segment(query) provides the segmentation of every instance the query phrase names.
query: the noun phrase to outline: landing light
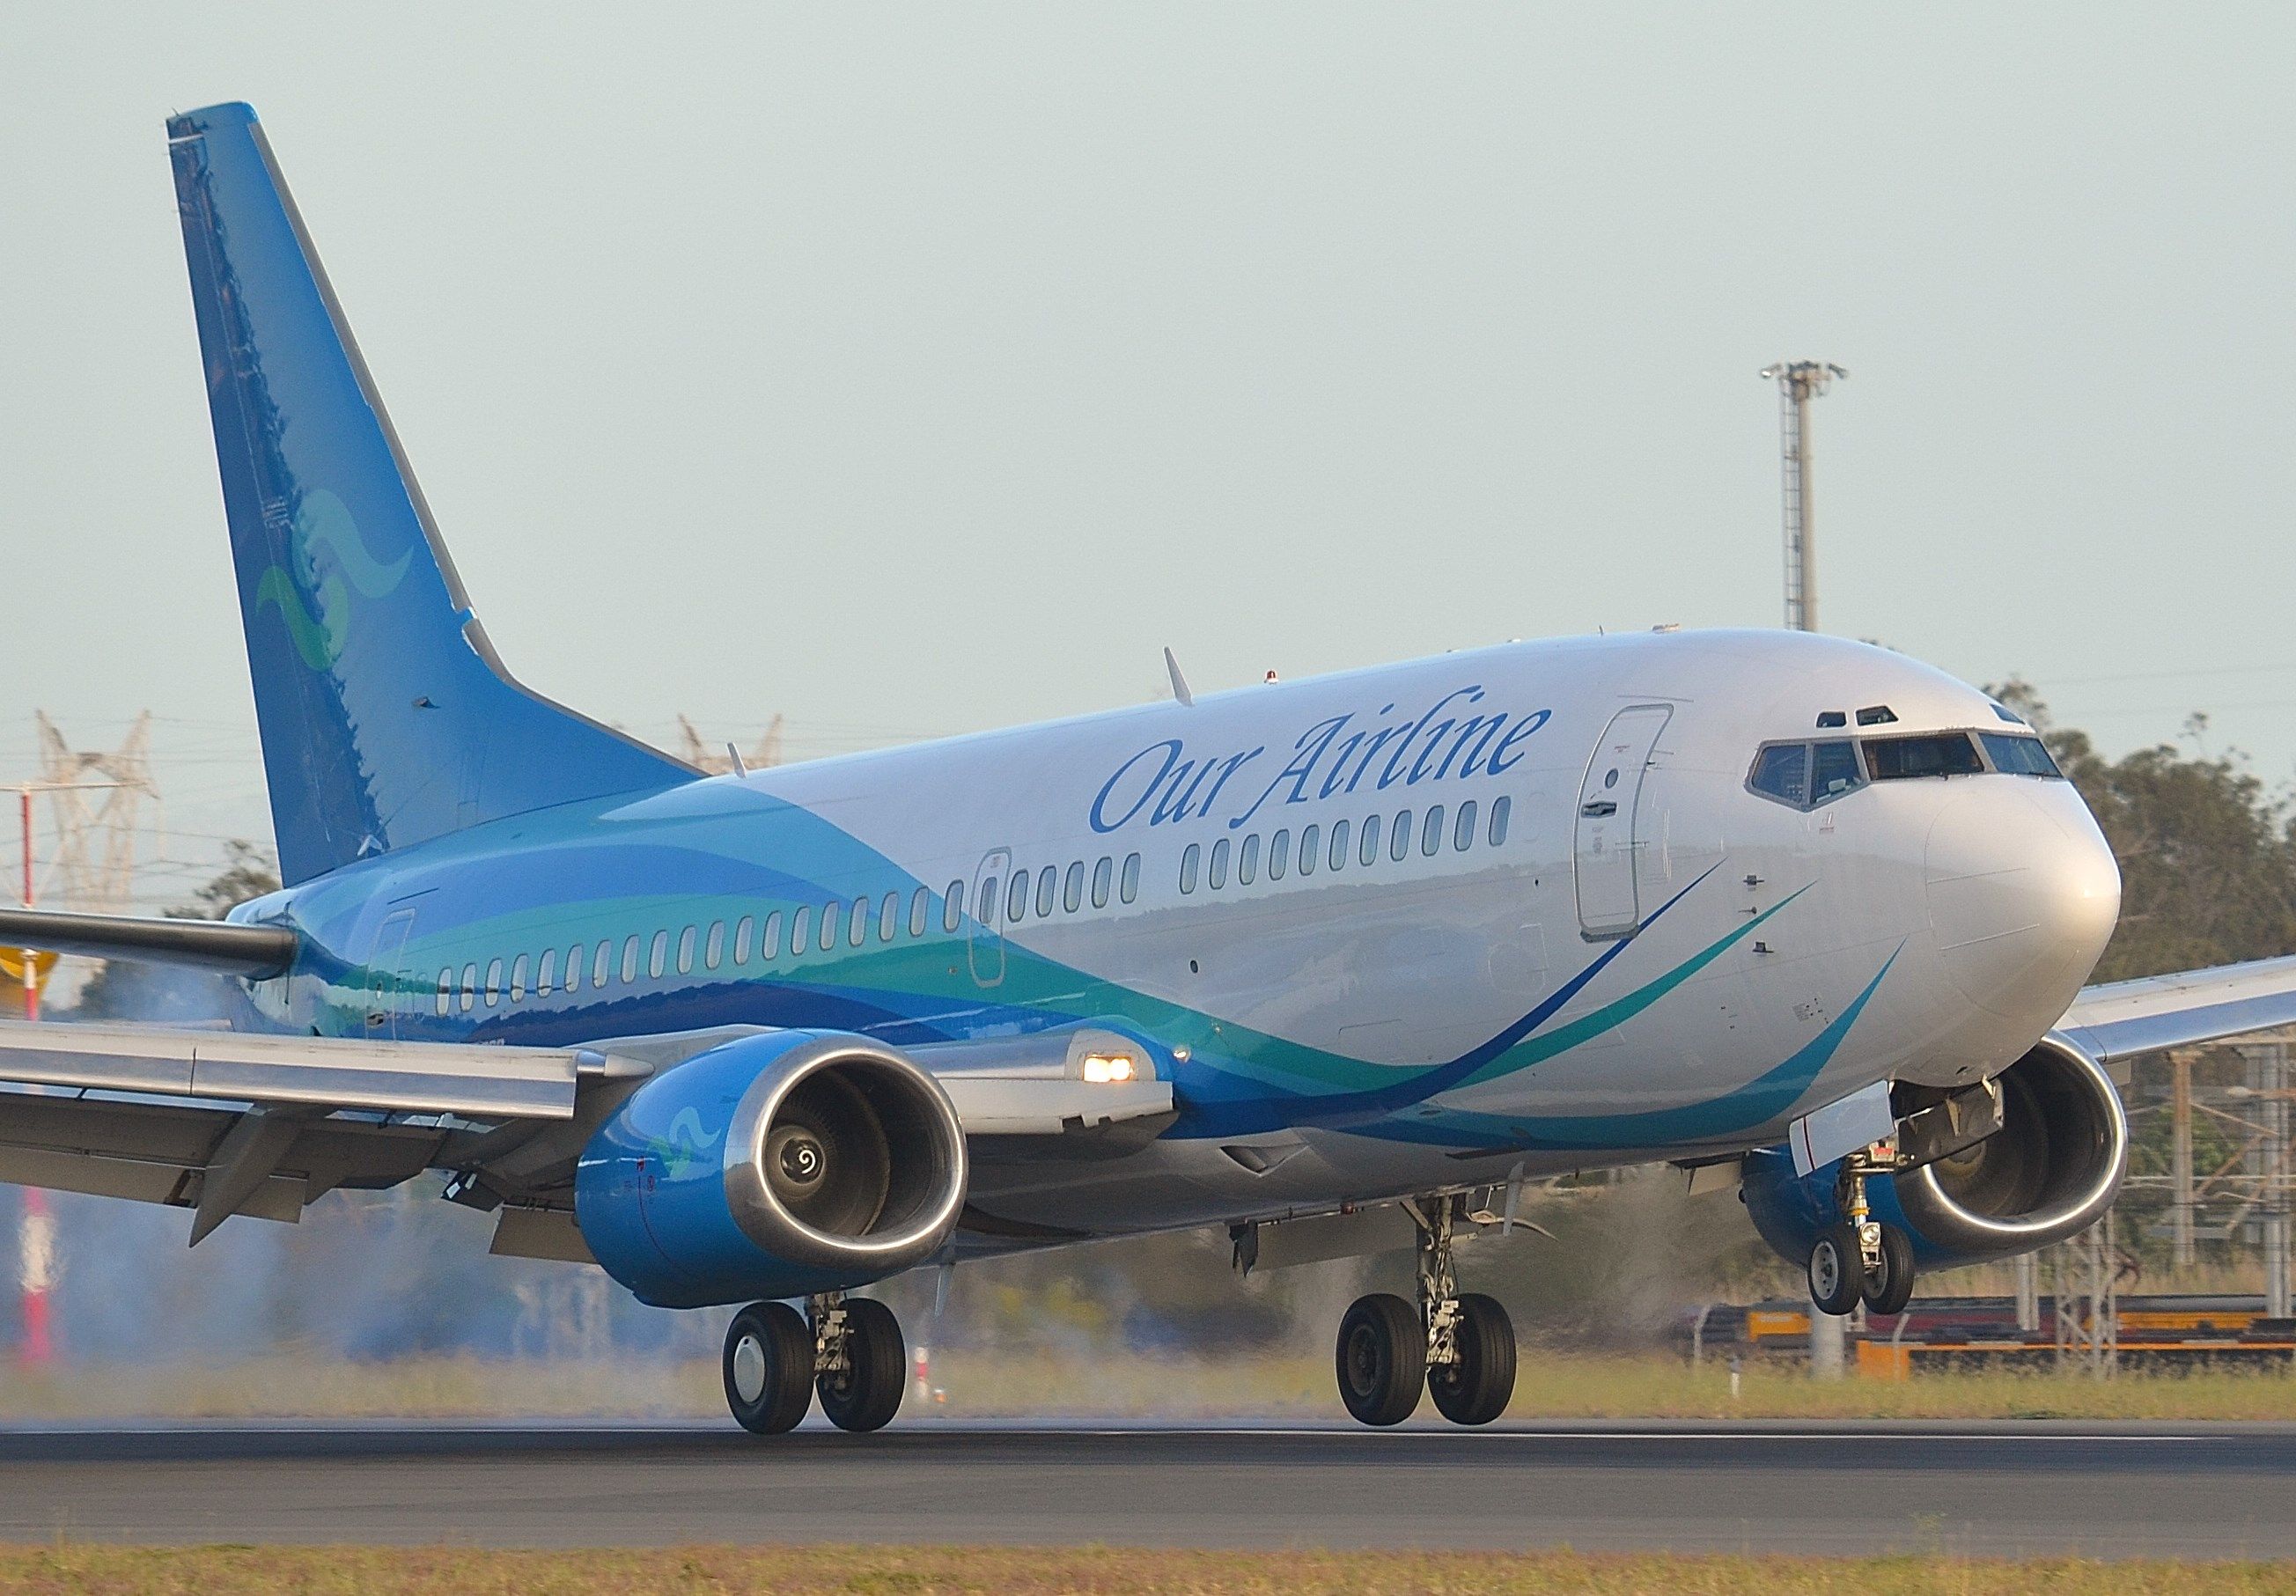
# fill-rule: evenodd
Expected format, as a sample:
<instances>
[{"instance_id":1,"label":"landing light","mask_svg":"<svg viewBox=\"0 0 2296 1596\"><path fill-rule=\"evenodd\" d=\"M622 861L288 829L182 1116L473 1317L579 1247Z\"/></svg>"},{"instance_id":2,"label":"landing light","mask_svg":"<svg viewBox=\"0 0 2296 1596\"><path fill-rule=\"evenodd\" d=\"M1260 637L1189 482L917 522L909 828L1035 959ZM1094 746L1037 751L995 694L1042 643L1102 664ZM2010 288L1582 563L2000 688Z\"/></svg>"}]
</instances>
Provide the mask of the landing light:
<instances>
[{"instance_id":1,"label":"landing light","mask_svg":"<svg viewBox=\"0 0 2296 1596\"><path fill-rule=\"evenodd\" d=\"M1086 1055L1082 1061L1082 1077L1086 1082L1095 1084L1119 1084L1131 1082L1138 1076L1137 1062L1128 1055L1094 1053Z\"/></svg>"}]
</instances>

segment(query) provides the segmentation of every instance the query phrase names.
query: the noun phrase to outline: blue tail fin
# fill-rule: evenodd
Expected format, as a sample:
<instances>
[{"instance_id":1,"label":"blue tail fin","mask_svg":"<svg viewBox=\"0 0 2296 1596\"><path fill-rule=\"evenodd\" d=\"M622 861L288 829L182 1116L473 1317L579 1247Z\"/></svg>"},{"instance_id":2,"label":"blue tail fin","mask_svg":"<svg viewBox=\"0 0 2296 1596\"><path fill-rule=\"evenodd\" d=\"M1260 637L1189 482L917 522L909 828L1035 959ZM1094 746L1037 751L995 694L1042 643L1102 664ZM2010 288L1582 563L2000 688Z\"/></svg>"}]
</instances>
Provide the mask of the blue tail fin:
<instances>
[{"instance_id":1,"label":"blue tail fin","mask_svg":"<svg viewBox=\"0 0 2296 1596\"><path fill-rule=\"evenodd\" d=\"M251 109L229 103L170 119L170 144L283 876L291 884L365 856L505 815L575 800L664 788L693 777L689 767L524 690L502 669L472 612Z\"/></svg>"}]
</instances>

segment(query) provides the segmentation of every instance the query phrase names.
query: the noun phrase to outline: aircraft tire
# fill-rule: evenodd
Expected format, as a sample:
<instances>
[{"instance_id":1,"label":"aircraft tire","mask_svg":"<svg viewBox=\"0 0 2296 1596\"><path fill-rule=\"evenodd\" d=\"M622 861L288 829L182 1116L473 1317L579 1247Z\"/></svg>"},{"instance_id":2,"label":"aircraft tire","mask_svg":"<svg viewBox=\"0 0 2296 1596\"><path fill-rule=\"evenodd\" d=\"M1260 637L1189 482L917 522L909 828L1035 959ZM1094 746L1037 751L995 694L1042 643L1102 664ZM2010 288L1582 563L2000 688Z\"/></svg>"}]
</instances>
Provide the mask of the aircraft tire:
<instances>
[{"instance_id":1,"label":"aircraft tire","mask_svg":"<svg viewBox=\"0 0 2296 1596\"><path fill-rule=\"evenodd\" d=\"M737 1422L755 1435L775 1435L794 1428L806 1415L813 1395L814 1338L802 1317L785 1303L760 1301L739 1311L728 1329L720 1367L729 1408Z\"/></svg>"},{"instance_id":2,"label":"aircraft tire","mask_svg":"<svg viewBox=\"0 0 2296 1596\"><path fill-rule=\"evenodd\" d=\"M857 1433L873 1431L890 1422L900 1406L906 1387L906 1355L903 1335L895 1314L879 1300L851 1297L843 1302L847 1328L847 1371L822 1373L816 1381L823 1412L840 1428Z\"/></svg>"},{"instance_id":3,"label":"aircraft tire","mask_svg":"<svg viewBox=\"0 0 2296 1596\"><path fill-rule=\"evenodd\" d=\"M1857 1228L1845 1220L1821 1232L1813 1245L1808 1266L1808 1283L1814 1305L1821 1312L1837 1316L1849 1313L1860 1299L1865 1273Z\"/></svg>"},{"instance_id":4,"label":"aircraft tire","mask_svg":"<svg viewBox=\"0 0 2296 1596\"><path fill-rule=\"evenodd\" d=\"M1510 1319L1502 1305L1485 1294L1464 1294L1457 1298L1460 1313L1453 1340L1458 1362L1429 1369L1428 1387L1439 1412L1453 1423L1467 1426L1485 1425L1502 1415L1511 1399L1517 1371L1517 1347Z\"/></svg>"},{"instance_id":5,"label":"aircraft tire","mask_svg":"<svg viewBox=\"0 0 2296 1596\"><path fill-rule=\"evenodd\" d=\"M1414 1411L1426 1383L1426 1329L1412 1304L1392 1294L1374 1294L1358 1298L1342 1318L1336 1344L1336 1373L1341 1398L1351 1415L1365 1424L1383 1427L1399 1423Z\"/></svg>"},{"instance_id":6,"label":"aircraft tire","mask_svg":"<svg viewBox=\"0 0 2296 1596\"><path fill-rule=\"evenodd\" d=\"M1895 1315L1902 1312L1910 1301L1917 1272L1911 1237L1900 1227L1884 1224L1881 1229L1881 1265L1865 1279L1861 1293L1870 1313Z\"/></svg>"}]
</instances>

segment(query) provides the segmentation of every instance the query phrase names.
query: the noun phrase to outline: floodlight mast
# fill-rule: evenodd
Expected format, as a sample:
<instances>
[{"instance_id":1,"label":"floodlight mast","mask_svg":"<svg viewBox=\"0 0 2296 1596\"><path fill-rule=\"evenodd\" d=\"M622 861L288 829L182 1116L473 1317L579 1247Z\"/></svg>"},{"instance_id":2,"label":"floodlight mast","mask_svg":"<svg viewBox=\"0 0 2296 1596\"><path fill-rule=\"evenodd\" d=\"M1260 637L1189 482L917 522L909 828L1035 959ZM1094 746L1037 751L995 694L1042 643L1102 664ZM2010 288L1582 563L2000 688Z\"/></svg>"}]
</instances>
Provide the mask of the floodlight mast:
<instances>
[{"instance_id":1,"label":"floodlight mast","mask_svg":"<svg viewBox=\"0 0 2296 1596\"><path fill-rule=\"evenodd\" d=\"M1781 393L1785 596L1785 626L1791 629L1815 632L1817 626L1809 400L1825 393L1833 379L1849 377L1847 370L1829 363L1804 361L1775 364L1760 371L1761 378L1776 381Z\"/></svg>"}]
</instances>

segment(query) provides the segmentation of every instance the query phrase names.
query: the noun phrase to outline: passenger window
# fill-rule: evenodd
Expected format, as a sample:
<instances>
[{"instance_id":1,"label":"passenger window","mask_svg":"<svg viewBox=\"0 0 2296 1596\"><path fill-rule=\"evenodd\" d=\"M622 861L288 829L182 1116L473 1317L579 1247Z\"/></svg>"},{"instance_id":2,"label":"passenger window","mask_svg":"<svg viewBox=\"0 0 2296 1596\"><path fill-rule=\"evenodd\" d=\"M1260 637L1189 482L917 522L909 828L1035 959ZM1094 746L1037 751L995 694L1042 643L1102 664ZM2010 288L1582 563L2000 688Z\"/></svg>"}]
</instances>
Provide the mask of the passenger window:
<instances>
[{"instance_id":1,"label":"passenger window","mask_svg":"<svg viewBox=\"0 0 2296 1596\"><path fill-rule=\"evenodd\" d=\"M1063 891L1063 907L1067 913L1075 913L1081 907L1085 874L1085 865L1080 860L1070 864L1066 874Z\"/></svg>"},{"instance_id":2,"label":"passenger window","mask_svg":"<svg viewBox=\"0 0 2296 1596\"><path fill-rule=\"evenodd\" d=\"M698 932L695 926L690 925L683 929L678 941L676 968L680 974L690 974L693 967Z\"/></svg>"},{"instance_id":3,"label":"passenger window","mask_svg":"<svg viewBox=\"0 0 2296 1596\"><path fill-rule=\"evenodd\" d=\"M1236 879L1240 886L1250 886L1256 879L1261 842L1258 834L1254 833L1245 839L1239 851Z\"/></svg>"},{"instance_id":4,"label":"passenger window","mask_svg":"<svg viewBox=\"0 0 2296 1596\"><path fill-rule=\"evenodd\" d=\"M735 929L733 953L733 962L738 968L748 962L752 944L752 934L755 928L754 916L744 915L739 921ZM761 957L765 956L761 947Z\"/></svg>"},{"instance_id":5,"label":"passenger window","mask_svg":"<svg viewBox=\"0 0 2296 1596\"><path fill-rule=\"evenodd\" d=\"M1471 799L1463 803L1457 811L1453 837L1453 845L1456 851L1465 851L1472 846L1475 837L1478 804L1475 800Z\"/></svg>"},{"instance_id":6,"label":"passenger window","mask_svg":"<svg viewBox=\"0 0 2296 1596\"><path fill-rule=\"evenodd\" d=\"M1433 856L1440 850L1444 828L1444 806L1435 805L1425 813L1421 839L1421 852L1423 856Z\"/></svg>"},{"instance_id":7,"label":"passenger window","mask_svg":"<svg viewBox=\"0 0 2296 1596\"><path fill-rule=\"evenodd\" d=\"M1059 882L1059 872L1057 867L1047 865L1037 873L1036 898L1036 912L1038 918L1048 917L1053 912Z\"/></svg>"},{"instance_id":8,"label":"passenger window","mask_svg":"<svg viewBox=\"0 0 2296 1596\"><path fill-rule=\"evenodd\" d=\"M1303 830L1300 839L1298 857L1298 872L1302 876L1313 874L1320 860L1321 827L1317 824L1310 824Z\"/></svg>"},{"instance_id":9,"label":"passenger window","mask_svg":"<svg viewBox=\"0 0 2296 1596\"><path fill-rule=\"evenodd\" d=\"M1873 740L1864 745L1870 775L1875 782L1979 773L1982 768L1970 737L1963 732L1941 734Z\"/></svg>"},{"instance_id":10,"label":"passenger window","mask_svg":"<svg viewBox=\"0 0 2296 1596\"><path fill-rule=\"evenodd\" d=\"M664 973L668 964L668 933L664 929L656 931L651 944L648 962L648 972L650 978L660 978Z\"/></svg>"},{"instance_id":11,"label":"passenger window","mask_svg":"<svg viewBox=\"0 0 2296 1596\"><path fill-rule=\"evenodd\" d=\"M1226 838L1217 840L1211 849L1207 876L1208 885L1212 890L1220 890L1226 883L1230 843Z\"/></svg>"},{"instance_id":12,"label":"passenger window","mask_svg":"<svg viewBox=\"0 0 2296 1596\"><path fill-rule=\"evenodd\" d=\"M1093 872L1091 888L1091 903L1095 909L1104 909L1109 902L1113 870L1112 857L1104 855L1096 862Z\"/></svg>"},{"instance_id":13,"label":"passenger window","mask_svg":"<svg viewBox=\"0 0 2296 1596\"><path fill-rule=\"evenodd\" d=\"M1404 859L1409 852L1413 839L1414 812L1407 809L1398 813L1390 834L1390 854L1391 859L1398 862Z\"/></svg>"},{"instance_id":14,"label":"passenger window","mask_svg":"<svg viewBox=\"0 0 2296 1596\"><path fill-rule=\"evenodd\" d=\"M851 904L849 920L848 942L850 946L857 947L863 945L867 937L872 905L867 897L857 897Z\"/></svg>"},{"instance_id":15,"label":"passenger window","mask_svg":"<svg viewBox=\"0 0 2296 1596\"><path fill-rule=\"evenodd\" d=\"M908 933L912 938L923 937L927 929L930 903L930 893L927 888L920 886L914 890L910 906Z\"/></svg>"},{"instance_id":16,"label":"passenger window","mask_svg":"<svg viewBox=\"0 0 2296 1596\"><path fill-rule=\"evenodd\" d=\"M811 912L811 905L801 905L793 912L789 953L792 958L801 955L808 946Z\"/></svg>"},{"instance_id":17,"label":"passenger window","mask_svg":"<svg viewBox=\"0 0 2296 1596\"><path fill-rule=\"evenodd\" d=\"M984 925L994 923L998 900L999 877L991 873L983 880L975 911L977 916Z\"/></svg>"},{"instance_id":18,"label":"passenger window","mask_svg":"<svg viewBox=\"0 0 2296 1596\"><path fill-rule=\"evenodd\" d=\"M1864 784L1854 744L1845 739L1816 743L1812 749L1812 803L1820 803Z\"/></svg>"},{"instance_id":19,"label":"passenger window","mask_svg":"<svg viewBox=\"0 0 2296 1596\"><path fill-rule=\"evenodd\" d=\"M1006 898L1006 918L1009 922L1017 924L1026 916L1030 882L1030 872L1024 869L1014 872L1012 878Z\"/></svg>"},{"instance_id":20,"label":"passenger window","mask_svg":"<svg viewBox=\"0 0 2296 1596\"><path fill-rule=\"evenodd\" d=\"M889 942L893 938L900 921L900 894L897 891L889 891L883 896L880 908L878 926L878 937L881 942Z\"/></svg>"},{"instance_id":21,"label":"passenger window","mask_svg":"<svg viewBox=\"0 0 2296 1596\"><path fill-rule=\"evenodd\" d=\"M1508 835L1512 803L1511 797L1503 796L1494 800L1491 809L1488 835L1490 843L1494 847L1504 844Z\"/></svg>"},{"instance_id":22,"label":"passenger window","mask_svg":"<svg viewBox=\"0 0 2296 1596\"><path fill-rule=\"evenodd\" d=\"M511 970L509 996L512 1003L522 1002L526 994L529 962L527 955L520 954L514 961Z\"/></svg>"},{"instance_id":23,"label":"passenger window","mask_svg":"<svg viewBox=\"0 0 2296 1596\"><path fill-rule=\"evenodd\" d=\"M942 917L944 932L955 933L962 923L964 898L965 886L962 880L951 880L945 893Z\"/></svg>"},{"instance_id":24,"label":"passenger window","mask_svg":"<svg viewBox=\"0 0 2296 1596\"><path fill-rule=\"evenodd\" d=\"M1376 814L1367 817L1363 823L1360 840L1359 861L1367 866L1375 862L1379 853L1382 823L1382 817Z\"/></svg>"},{"instance_id":25,"label":"passenger window","mask_svg":"<svg viewBox=\"0 0 2296 1596\"><path fill-rule=\"evenodd\" d=\"M781 955L781 937L783 921L782 912L775 911L767 916L760 930L758 944L758 956L761 963L769 962Z\"/></svg>"},{"instance_id":26,"label":"passenger window","mask_svg":"<svg viewBox=\"0 0 2296 1596\"><path fill-rule=\"evenodd\" d=\"M484 1001L487 1007L491 1008L498 1006L502 997L503 960L496 958L490 962L487 972L484 988Z\"/></svg>"},{"instance_id":27,"label":"passenger window","mask_svg":"<svg viewBox=\"0 0 2296 1596\"><path fill-rule=\"evenodd\" d=\"M460 1007L463 1012L469 1012L472 1009L475 999L478 972L478 968L474 962L464 965L461 981Z\"/></svg>"},{"instance_id":28,"label":"passenger window","mask_svg":"<svg viewBox=\"0 0 2296 1596\"><path fill-rule=\"evenodd\" d=\"M1807 745L1798 743L1765 748L1759 752L1748 785L1756 792L1798 808L1807 805L1808 752Z\"/></svg>"},{"instance_id":29,"label":"passenger window","mask_svg":"<svg viewBox=\"0 0 2296 1596\"><path fill-rule=\"evenodd\" d=\"M558 954L556 949L546 949L540 961L536 978L535 992L537 996L547 996L554 988Z\"/></svg>"},{"instance_id":30,"label":"passenger window","mask_svg":"<svg viewBox=\"0 0 2296 1596\"><path fill-rule=\"evenodd\" d=\"M1979 737L1997 770L2004 773L2062 778L2062 773L2040 739L2036 737L1981 733Z\"/></svg>"},{"instance_id":31,"label":"passenger window","mask_svg":"<svg viewBox=\"0 0 2296 1596\"><path fill-rule=\"evenodd\" d=\"M1126 858L1120 879L1120 896L1122 902L1128 904L1136 900L1142 857L1138 853L1131 853Z\"/></svg>"},{"instance_id":32,"label":"passenger window","mask_svg":"<svg viewBox=\"0 0 2296 1596\"><path fill-rule=\"evenodd\" d=\"M1184 850L1180 867L1179 889L1183 895L1192 894L1195 887L1201 854L1200 845L1192 843Z\"/></svg>"},{"instance_id":33,"label":"passenger window","mask_svg":"<svg viewBox=\"0 0 2296 1596\"><path fill-rule=\"evenodd\" d=\"M591 983L594 989L603 989L608 985L611 971L611 938L603 938L596 945Z\"/></svg>"},{"instance_id":34,"label":"passenger window","mask_svg":"<svg viewBox=\"0 0 2296 1596\"><path fill-rule=\"evenodd\" d=\"M1288 871L1291 838L1288 828L1278 830L1271 838L1268 849L1267 876L1271 881L1282 880Z\"/></svg>"},{"instance_id":35,"label":"passenger window","mask_svg":"<svg viewBox=\"0 0 2296 1596\"><path fill-rule=\"evenodd\" d=\"M451 966L442 969L439 975L435 1012L441 1017L447 1015L450 1011L453 987L453 973Z\"/></svg>"},{"instance_id":36,"label":"passenger window","mask_svg":"<svg viewBox=\"0 0 2296 1596\"><path fill-rule=\"evenodd\" d=\"M1330 835L1330 844L1326 862L1330 870L1338 871L1343 867L1346 860L1351 821L1342 819L1332 823Z\"/></svg>"},{"instance_id":37,"label":"passenger window","mask_svg":"<svg viewBox=\"0 0 2296 1596\"><path fill-rule=\"evenodd\" d=\"M832 900L824 906L819 922L818 948L824 953L832 950L836 945L841 921L841 911L839 900Z\"/></svg>"},{"instance_id":38,"label":"passenger window","mask_svg":"<svg viewBox=\"0 0 2296 1596\"><path fill-rule=\"evenodd\" d=\"M714 970L721 966L725 950L725 922L720 921L712 922L709 928L704 955L705 968Z\"/></svg>"}]
</instances>

